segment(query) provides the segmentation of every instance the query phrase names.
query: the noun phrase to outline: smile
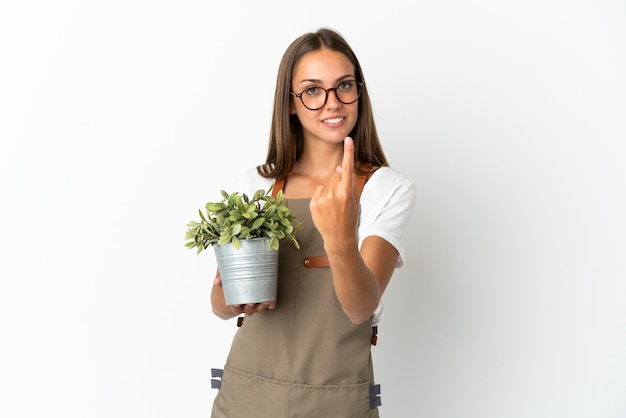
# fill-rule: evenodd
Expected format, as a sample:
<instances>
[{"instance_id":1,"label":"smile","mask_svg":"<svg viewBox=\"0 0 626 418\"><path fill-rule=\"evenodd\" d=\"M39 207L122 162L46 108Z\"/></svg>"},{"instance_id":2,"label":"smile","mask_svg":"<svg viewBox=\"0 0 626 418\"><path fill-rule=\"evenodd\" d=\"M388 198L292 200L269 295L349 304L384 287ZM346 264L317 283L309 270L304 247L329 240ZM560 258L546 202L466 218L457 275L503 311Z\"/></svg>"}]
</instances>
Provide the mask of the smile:
<instances>
[{"instance_id":1,"label":"smile","mask_svg":"<svg viewBox=\"0 0 626 418\"><path fill-rule=\"evenodd\" d=\"M335 118L322 120L323 123L328 124L336 124L341 122L346 118L344 117L337 117L339 118Z\"/></svg>"}]
</instances>

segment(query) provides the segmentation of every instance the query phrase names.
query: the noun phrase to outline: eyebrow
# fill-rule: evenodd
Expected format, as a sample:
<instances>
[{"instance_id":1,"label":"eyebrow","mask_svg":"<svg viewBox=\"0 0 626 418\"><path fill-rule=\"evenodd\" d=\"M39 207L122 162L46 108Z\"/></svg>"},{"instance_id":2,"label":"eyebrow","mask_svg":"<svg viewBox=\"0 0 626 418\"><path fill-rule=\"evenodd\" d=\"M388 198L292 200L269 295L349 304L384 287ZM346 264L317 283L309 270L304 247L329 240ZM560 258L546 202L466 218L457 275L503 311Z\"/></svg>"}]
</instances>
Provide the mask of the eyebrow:
<instances>
[{"instance_id":1,"label":"eyebrow","mask_svg":"<svg viewBox=\"0 0 626 418\"><path fill-rule=\"evenodd\" d=\"M300 81L299 80L298 84L307 83L313 83L322 84L322 80L316 79L304 79ZM357 77L353 74L348 74L340 77L335 80L335 82L337 82L350 78L355 78Z\"/></svg>"}]
</instances>

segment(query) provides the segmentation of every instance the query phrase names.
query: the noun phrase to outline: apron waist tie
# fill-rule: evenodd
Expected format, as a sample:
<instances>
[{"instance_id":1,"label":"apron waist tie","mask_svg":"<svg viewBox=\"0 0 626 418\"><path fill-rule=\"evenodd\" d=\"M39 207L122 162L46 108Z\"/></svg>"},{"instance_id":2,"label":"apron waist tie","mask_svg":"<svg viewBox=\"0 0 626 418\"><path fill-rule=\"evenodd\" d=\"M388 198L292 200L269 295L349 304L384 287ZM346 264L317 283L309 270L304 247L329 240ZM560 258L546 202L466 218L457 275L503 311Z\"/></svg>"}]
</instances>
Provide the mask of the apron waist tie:
<instances>
[{"instance_id":1,"label":"apron waist tie","mask_svg":"<svg viewBox=\"0 0 626 418\"><path fill-rule=\"evenodd\" d=\"M369 396L370 394L370 409L373 409L378 407L382 405L382 403L380 395L381 393L380 384L377 384L370 387Z\"/></svg>"},{"instance_id":2,"label":"apron waist tie","mask_svg":"<svg viewBox=\"0 0 626 418\"><path fill-rule=\"evenodd\" d=\"M211 378L211 388L214 389L220 389L221 387L221 383L222 383L221 379L223 376L223 369L211 369L211 374L213 378L212 380Z\"/></svg>"}]
</instances>

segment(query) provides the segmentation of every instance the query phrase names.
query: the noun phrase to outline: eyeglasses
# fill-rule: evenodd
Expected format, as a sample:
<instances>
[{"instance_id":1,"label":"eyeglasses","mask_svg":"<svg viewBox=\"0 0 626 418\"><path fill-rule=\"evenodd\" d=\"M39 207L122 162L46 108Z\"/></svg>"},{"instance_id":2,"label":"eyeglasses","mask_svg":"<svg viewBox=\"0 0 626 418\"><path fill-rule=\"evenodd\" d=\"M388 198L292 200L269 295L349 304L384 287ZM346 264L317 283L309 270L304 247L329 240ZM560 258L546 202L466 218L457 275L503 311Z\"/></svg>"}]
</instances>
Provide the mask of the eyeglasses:
<instances>
[{"instance_id":1,"label":"eyeglasses","mask_svg":"<svg viewBox=\"0 0 626 418\"><path fill-rule=\"evenodd\" d=\"M354 80L347 80L341 82L337 87L326 89L316 86L312 86L307 88L299 94L292 92L290 94L300 99L305 107L310 110L319 110L326 104L329 92L334 91L337 98L342 104L350 104L356 102L360 96L362 88L365 83Z\"/></svg>"}]
</instances>

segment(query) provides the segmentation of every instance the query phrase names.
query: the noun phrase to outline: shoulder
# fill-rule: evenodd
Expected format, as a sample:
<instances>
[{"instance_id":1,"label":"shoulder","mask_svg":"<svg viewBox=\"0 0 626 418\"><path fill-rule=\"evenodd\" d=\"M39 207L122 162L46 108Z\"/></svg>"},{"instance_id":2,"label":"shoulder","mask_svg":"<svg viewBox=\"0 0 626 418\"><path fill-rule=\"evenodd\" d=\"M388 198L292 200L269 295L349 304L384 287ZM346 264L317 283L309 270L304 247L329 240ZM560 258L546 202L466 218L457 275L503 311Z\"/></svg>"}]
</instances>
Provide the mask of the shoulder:
<instances>
[{"instance_id":1,"label":"shoulder","mask_svg":"<svg viewBox=\"0 0 626 418\"><path fill-rule=\"evenodd\" d=\"M391 219L393 223L399 222L401 225L406 221L416 202L416 189L413 180L407 176L388 167L381 167L375 171L365 184L360 200L362 223L366 225L387 219Z\"/></svg>"},{"instance_id":2,"label":"shoulder","mask_svg":"<svg viewBox=\"0 0 626 418\"><path fill-rule=\"evenodd\" d=\"M391 195L398 194L409 200L415 200L415 186L414 181L404 174L400 173L389 167L380 167L373 173L366 183L363 190L362 199L374 199L378 200Z\"/></svg>"}]
</instances>

